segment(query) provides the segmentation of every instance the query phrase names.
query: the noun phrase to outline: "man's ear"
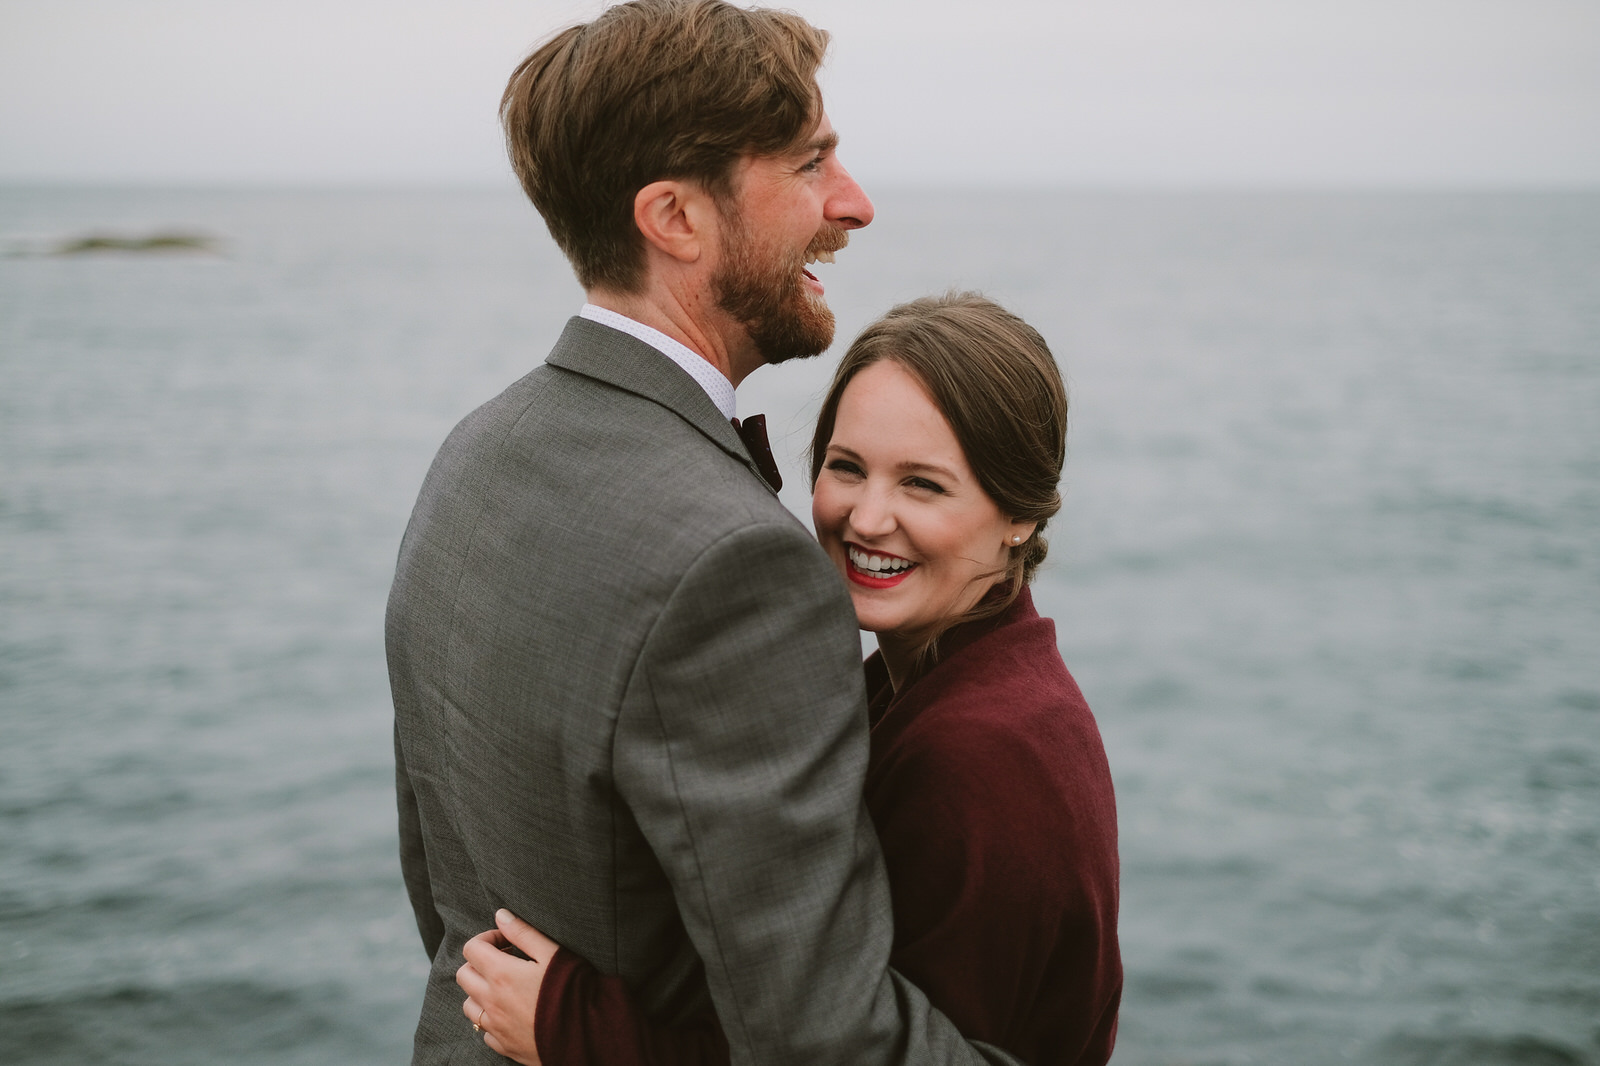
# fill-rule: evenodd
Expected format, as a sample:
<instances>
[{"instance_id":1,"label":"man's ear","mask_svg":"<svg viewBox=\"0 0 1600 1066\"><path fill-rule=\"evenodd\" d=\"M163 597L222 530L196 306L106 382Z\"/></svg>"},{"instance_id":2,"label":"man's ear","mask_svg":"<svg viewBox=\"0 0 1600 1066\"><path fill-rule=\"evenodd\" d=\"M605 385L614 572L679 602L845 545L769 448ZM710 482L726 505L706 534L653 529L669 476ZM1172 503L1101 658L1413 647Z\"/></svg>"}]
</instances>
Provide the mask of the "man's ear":
<instances>
[{"instance_id":1,"label":"man's ear","mask_svg":"<svg viewBox=\"0 0 1600 1066\"><path fill-rule=\"evenodd\" d=\"M718 217L714 203L709 195L693 183L673 180L651 182L637 192L634 201L634 221L646 242L674 259L686 264L698 261L708 250L710 236L715 233Z\"/></svg>"}]
</instances>

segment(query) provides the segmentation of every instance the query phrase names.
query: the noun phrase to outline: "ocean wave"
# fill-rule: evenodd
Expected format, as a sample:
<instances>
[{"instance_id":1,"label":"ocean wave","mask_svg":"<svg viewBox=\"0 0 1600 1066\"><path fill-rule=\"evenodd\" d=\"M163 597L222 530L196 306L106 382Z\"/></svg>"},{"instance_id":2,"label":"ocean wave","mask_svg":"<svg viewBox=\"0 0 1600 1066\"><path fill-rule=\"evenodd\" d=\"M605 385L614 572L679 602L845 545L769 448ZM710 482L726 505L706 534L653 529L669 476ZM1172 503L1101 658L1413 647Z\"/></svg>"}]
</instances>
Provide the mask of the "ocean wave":
<instances>
[{"instance_id":1,"label":"ocean wave","mask_svg":"<svg viewBox=\"0 0 1600 1066\"><path fill-rule=\"evenodd\" d=\"M333 1047L359 1038L359 1032L349 1032L337 989L290 988L233 980L162 986L135 984L96 990L79 990L45 999L13 999L0 1002L0 1060L14 1066L41 1066L72 1063L111 1062L133 1066L160 1063L167 1066L207 1063L293 1060L296 1049L313 1049L325 1056Z\"/></svg>"},{"instance_id":2,"label":"ocean wave","mask_svg":"<svg viewBox=\"0 0 1600 1066\"><path fill-rule=\"evenodd\" d=\"M1403 1034L1387 1038L1380 1046L1380 1062L1385 1066L1589 1066L1590 1059L1577 1048L1545 1038L1522 1034L1503 1036L1471 1034L1424 1035Z\"/></svg>"}]
</instances>

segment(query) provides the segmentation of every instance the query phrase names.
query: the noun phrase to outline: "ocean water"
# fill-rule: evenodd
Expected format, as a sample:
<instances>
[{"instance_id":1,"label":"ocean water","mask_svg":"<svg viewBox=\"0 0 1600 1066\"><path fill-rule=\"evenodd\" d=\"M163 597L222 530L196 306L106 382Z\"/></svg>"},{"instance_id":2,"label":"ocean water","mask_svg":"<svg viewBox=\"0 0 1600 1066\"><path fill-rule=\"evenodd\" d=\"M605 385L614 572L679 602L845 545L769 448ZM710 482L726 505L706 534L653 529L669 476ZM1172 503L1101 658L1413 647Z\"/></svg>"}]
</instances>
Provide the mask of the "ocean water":
<instances>
[{"instance_id":1,"label":"ocean water","mask_svg":"<svg viewBox=\"0 0 1600 1066\"><path fill-rule=\"evenodd\" d=\"M1600 193L1102 193L873 190L880 214L824 274L845 340L890 303L951 286L981 288L1039 326L1067 370L1074 403L1065 501L1036 595L1101 723L1118 790L1123 856L1122 932L1128 981L1116 1062L1127 1066L1600 1064ZM512 192L203 191L0 188L0 249L24 250L92 231L200 230L220 238L220 254L0 257L0 1061L13 1064L388 1063L406 1060L425 968L396 861L382 608L400 534L430 455L456 418L540 361L581 295L533 214ZM741 389L741 412L768 411L795 511L807 511L798 458L834 357L762 371Z\"/></svg>"}]
</instances>

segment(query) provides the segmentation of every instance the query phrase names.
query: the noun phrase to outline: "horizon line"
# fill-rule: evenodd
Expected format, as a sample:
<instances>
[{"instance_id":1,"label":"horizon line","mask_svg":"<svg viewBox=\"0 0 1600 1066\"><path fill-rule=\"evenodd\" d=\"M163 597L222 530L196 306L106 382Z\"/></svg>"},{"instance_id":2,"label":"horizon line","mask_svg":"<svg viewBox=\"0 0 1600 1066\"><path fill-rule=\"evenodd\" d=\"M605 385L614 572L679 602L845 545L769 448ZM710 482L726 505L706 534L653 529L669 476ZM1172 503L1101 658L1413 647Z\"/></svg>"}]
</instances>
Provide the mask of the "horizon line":
<instances>
[{"instance_id":1,"label":"horizon line","mask_svg":"<svg viewBox=\"0 0 1600 1066\"><path fill-rule=\"evenodd\" d=\"M1302 179L1191 179L1185 180L1060 178L1027 180L970 178L934 182L920 179L868 179L872 187L896 194L973 192L1040 193L1174 193L1573 193L1600 192L1600 179L1405 179L1350 179L1317 181ZM166 178L0 175L0 190L231 192L348 192L403 193L436 192L524 194L515 180L494 181L483 179L272 178L268 179L180 177Z\"/></svg>"}]
</instances>

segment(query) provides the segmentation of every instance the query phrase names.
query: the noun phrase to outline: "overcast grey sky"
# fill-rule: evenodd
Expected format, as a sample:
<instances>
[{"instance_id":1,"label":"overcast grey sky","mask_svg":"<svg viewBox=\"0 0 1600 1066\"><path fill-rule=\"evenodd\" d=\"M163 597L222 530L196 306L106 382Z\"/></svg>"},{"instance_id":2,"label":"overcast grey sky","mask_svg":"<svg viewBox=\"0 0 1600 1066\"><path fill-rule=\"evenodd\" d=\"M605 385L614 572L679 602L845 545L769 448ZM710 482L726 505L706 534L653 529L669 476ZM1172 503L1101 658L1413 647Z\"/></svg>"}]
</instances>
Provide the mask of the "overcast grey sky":
<instances>
[{"instance_id":1,"label":"overcast grey sky","mask_svg":"<svg viewBox=\"0 0 1600 1066\"><path fill-rule=\"evenodd\" d=\"M788 5L835 35L824 84L847 164L863 181L919 184L1600 185L1600 0L798 0ZM592 0L0 0L0 180L480 183L510 182L494 117L500 91L514 62L551 30L604 8Z\"/></svg>"}]
</instances>

